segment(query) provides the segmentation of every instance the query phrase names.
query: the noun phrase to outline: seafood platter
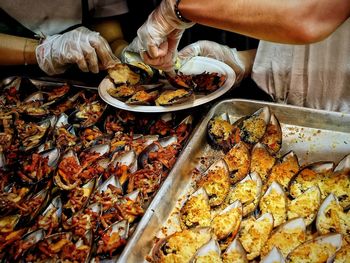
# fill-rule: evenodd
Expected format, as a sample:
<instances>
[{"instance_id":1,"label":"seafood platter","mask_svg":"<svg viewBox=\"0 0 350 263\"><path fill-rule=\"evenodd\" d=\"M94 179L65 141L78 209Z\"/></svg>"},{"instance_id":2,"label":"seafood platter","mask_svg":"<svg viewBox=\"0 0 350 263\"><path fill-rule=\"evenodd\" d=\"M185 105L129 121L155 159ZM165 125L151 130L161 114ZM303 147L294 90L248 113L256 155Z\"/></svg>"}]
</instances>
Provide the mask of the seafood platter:
<instances>
[{"instance_id":1,"label":"seafood platter","mask_svg":"<svg viewBox=\"0 0 350 263\"><path fill-rule=\"evenodd\" d=\"M195 117L186 113L146 114L135 114L110 107L98 98L97 91L78 89L63 83L45 82L22 77L10 77L3 80L1 85L0 110L0 262L102 262L108 260L115 261L132 235L148 206L175 163L191 132Z\"/></svg>"},{"instance_id":2,"label":"seafood platter","mask_svg":"<svg viewBox=\"0 0 350 263\"><path fill-rule=\"evenodd\" d=\"M138 228L120 257L120 262L294 262L350 262L350 115L264 102L233 99L220 102L213 107L194 132L186 148L149 207Z\"/></svg>"},{"instance_id":3,"label":"seafood platter","mask_svg":"<svg viewBox=\"0 0 350 263\"><path fill-rule=\"evenodd\" d=\"M177 71L175 75L163 73L141 62L135 62L127 64L118 64L114 67L108 70L108 76L102 80L98 88L100 97L107 103L118 108L131 111L144 112L167 112L180 110L195 107L211 101L219 97L231 89L235 80L235 73L229 66L222 62L209 58L197 56L193 58L180 67Z\"/></svg>"}]
</instances>

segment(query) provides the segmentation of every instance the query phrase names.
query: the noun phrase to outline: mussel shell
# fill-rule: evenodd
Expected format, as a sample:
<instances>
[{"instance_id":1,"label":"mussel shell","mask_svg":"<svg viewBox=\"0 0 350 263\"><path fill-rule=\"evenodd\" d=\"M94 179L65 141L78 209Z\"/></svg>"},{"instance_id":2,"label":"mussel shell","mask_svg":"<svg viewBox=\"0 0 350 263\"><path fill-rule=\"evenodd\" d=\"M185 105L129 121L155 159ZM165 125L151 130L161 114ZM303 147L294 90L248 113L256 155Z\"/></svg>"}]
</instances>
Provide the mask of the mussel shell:
<instances>
[{"instance_id":1,"label":"mussel shell","mask_svg":"<svg viewBox=\"0 0 350 263\"><path fill-rule=\"evenodd\" d=\"M288 209L288 219L292 219L298 217L303 217L307 226L311 224L315 218L320 205L321 199L321 194L320 190L318 186L313 186L306 191L295 199L289 202Z\"/></svg>"},{"instance_id":2,"label":"mussel shell","mask_svg":"<svg viewBox=\"0 0 350 263\"><path fill-rule=\"evenodd\" d=\"M256 172L261 178L263 182L266 182L269 174L276 161L276 158L272 155L270 154L265 145L261 143L256 143L258 144L255 144L252 150L251 155L250 172Z\"/></svg>"},{"instance_id":3,"label":"mussel shell","mask_svg":"<svg viewBox=\"0 0 350 263\"><path fill-rule=\"evenodd\" d=\"M215 148L224 149L222 150L227 151L231 149L233 142L231 142L231 140L233 136L235 131L235 127L230 123L229 117L227 113L224 113L218 116L213 116L209 121L207 125L207 133L209 141L210 144Z\"/></svg>"},{"instance_id":4,"label":"mussel shell","mask_svg":"<svg viewBox=\"0 0 350 263\"><path fill-rule=\"evenodd\" d=\"M210 226L211 216L210 210L209 199L207 194L204 188L200 188L190 196L184 204L180 210L180 220L181 228L184 229L200 226L201 227L205 227Z\"/></svg>"},{"instance_id":5,"label":"mussel shell","mask_svg":"<svg viewBox=\"0 0 350 263\"><path fill-rule=\"evenodd\" d=\"M239 142L229 150L229 151L224 157L224 159L229 169L230 175L230 180L231 184L233 184L241 180L248 174L250 166L250 162L251 158L249 149L248 148L245 143L241 142Z\"/></svg>"},{"instance_id":6,"label":"mussel shell","mask_svg":"<svg viewBox=\"0 0 350 263\"><path fill-rule=\"evenodd\" d=\"M147 92L143 90L142 90L134 93L125 103L131 105L149 105L153 103L159 96L159 92L157 91Z\"/></svg>"},{"instance_id":7,"label":"mussel shell","mask_svg":"<svg viewBox=\"0 0 350 263\"><path fill-rule=\"evenodd\" d=\"M202 176L197 183L197 187L203 187L207 193L209 198L209 202L210 206L217 206L221 204L225 199L229 191L230 186L229 173L228 167L226 163L223 159L219 159L208 168Z\"/></svg>"},{"instance_id":8,"label":"mussel shell","mask_svg":"<svg viewBox=\"0 0 350 263\"><path fill-rule=\"evenodd\" d=\"M297 156L293 151L291 151L287 153L279 160L275 164L272 168L266 184L265 186L268 186L274 181L278 182L284 189L286 192L288 189L288 185L289 187L290 182L298 172L299 170L299 164Z\"/></svg>"},{"instance_id":9,"label":"mussel shell","mask_svg":"<svg viewBox=\"0 0 350 263\"><path fill-rule=\"evenodd\" d=\"M313 186L319 185L321 181L325 178L326 175L332 173L334 169L334 162L317 162L308 165L301 170L294 176L290 182L289 188L289 192L291 196L295 198L304 192L309 188Z\"/></svg>"},{"instance_id":10,"label":"mussel shell","mask_svg":"<svg viewBox=\"0 0 350 263\"><path fill-rule=\"evenodd\" d=\"M350 234L349 236L350 229L350 225L349 212L345 213L342 208L337 199L333 194L330 194L323 202L319 208L316 220L316 227L317 231L321 234L326 234L332 232L337 232L343 234L344 239L348 242L350 242Z\"/></svg>"},{"instance_id":11,"label":"mussel shell","mask_svg":"<svg viewBox=\"0 0 350 263\"><path fill-rule=\"evenodd\" d=\"M271 250L274 246L279 249L282 254L284 258L295 248L306 241L306 226L303 218L297 218L289 221L280 226L275 230L273 232L263 247L261 251L261 257L265 257Z\"/></svg>"},{"instance_id":12,"label":"mussel shell","mask_svg":"<svg viewBox=\"0 0 350 263\"><path fill-rule=\"evenodd\" d=\"M273 217L274 221L274 227L278 226L285 222L287 217L287 210L288 200L286 194L283 189L279 184L274 181L270 186L265 193L261 198L259 203L259 207L262 213L271 213Z\"/></svg>"},{"instance_id":13,"label":"mussel shell","mask_svg":"<svg viewBox=\"0 0 350 263\"><path fill-rule=\"evenodd\" d=\"M225 202L230 204L237 200L240 200L243 206L243 217L254 211L258 204L261 196L262 182L259 176L255 173L249 173L246 177L236 184L230 189Z\"/></svg>"},{"instance_id":14,"label":"mussel shell","mask_svg":"<svg viewBox=\"0 0 350 263\"><path fill-rule=\"evenodd\" d=\"M112 87L107 90L108 94L115 98L122 99L127 99L132 96L136 93L136 86L132 85L123 84L121 85L116 87Z\"/></svg>"},{"instance_id":15,"label":"mussel shell","mask_svg":"<svg viewBox=\"0 0 350 263\"><path fill-rule=\"evenodd\" d=\"M247 253L247 260L251 260L259 256L262 248L265 244L268 239L273 228L273 216L269 213L265 213L256 220L252 218L242 222L242 226L239 235L239 239L242 245Z\"/></svg>"},{"instance_id":16,"label":"mussel shell","mask_svg":"<svg viewBox=\"0 0 350 263\"><path fill-rule=\"evenodd\" d=\"M290 252L287 258L287 262L304 262L307 260L311 260L311 262L331 262L334 257L336 252L341 248L342 242L342 238L340 234L330 234L328 235L320 236L312 240L306 242L300 245Z\"/></svg>"},{"instance_id":17,"label":"mussel shell","mask_svg":"<svg viewBox=\"0 0 350 263\"><path fill-rule=\"evenodd\" d=\"M161 93L157 99L155 101L156 105L161 106L165 106L182 103L189 100L194 97L193 92L189 90L183 89L179 89L175 90L167 90Z\"/></svg>"},{"instance_id":18,"label":"mussel shell","mask_svg":"<svg viewBox=\"0 0 350 263\"><path fill-rule=\"evenodd\" d=\"M240 138L245 142L251 144L257 143L264 136L266 129L267 126L270 120L270 110L267 106L260 109L251 115L239 120L235 123L240 129Z\"/></svg>"},{"instance_id":19,"label":"mussel shell","mask_svg":"<svg viewBox=\"0 0 350 263\"><path fill-rule=\"evenodd\" d=\"M152 253L152 260L155 262L164 262L168 259L172 259L180 261L189 262L199 248L208 242L211 238L211 229L207 227L204 228L196 228L180 231L182 232L177 232L165 238L158 241L154 247Z\"/></svg>"},{"instance_id":20,"label":"mussel shell","mask_svg":"<svg viewBox=\"0 0 350 263\"><path fill-rule=\"evenodd\" d=\"M125 245L127 239L129 235L129 224L127 220L123 220L113 224L106 229L104 230L104 234L102 235L107 235L112 238L112 235L118 234L119 238L118 242L120 242L120 246L117 247L113 246L113 250L111 251L107 251L108 249L108 245L113 245L111 244L106 244L103 242L103 238L98 239L97 245L97 249L96 254L100 255L102 257L109 257L115 254L120 247L124 245ZM116 242L114 237L110 240Z\"/></svg>"},{"instance_id":21,"label":"mussel shell","mask_svg":"<svg viewBox=\"0 0 350 263\"><path fill-rule=\"evenodd\" d=\"M68 120L70 123L79 128L86 128L95 125L100 119L105 111L108 105L101 101L97 100L98 101L89 102L82 105L78 107L78 109L69 115Z\"/></svg>"},{"instance_id":22,"label":"mussel shell","mask_svg":"<svg viewBox=\"0 0 350 263\"><path fill-rule=\"evenodd\" d=\"M276 154L280 149L282 145L282 130L279 122L276 116L272 113L270 119L270 121L267 126L266 129L265 133L261 140L261 143L265 145L272 153Z\"/></svg>"}]
</instances>

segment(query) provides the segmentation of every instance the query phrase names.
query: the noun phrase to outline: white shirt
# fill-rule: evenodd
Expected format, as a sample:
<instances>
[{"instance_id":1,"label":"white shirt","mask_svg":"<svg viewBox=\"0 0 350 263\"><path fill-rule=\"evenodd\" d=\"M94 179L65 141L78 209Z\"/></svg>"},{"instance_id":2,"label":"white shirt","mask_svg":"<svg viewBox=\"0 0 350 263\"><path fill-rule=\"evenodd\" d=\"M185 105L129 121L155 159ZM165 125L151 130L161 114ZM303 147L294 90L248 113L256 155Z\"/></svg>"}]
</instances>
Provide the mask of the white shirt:
<instances>
[{"instance_id":1,"label":"white shirt","mask_svg":"<svg viewBox=\"0 0 350 263\"><path fill-rule=\"evenodd\" d=\"M279 44L262 41L260 42L254 63L252 77L259 86L273 97L277 103L286 103L301 106L334 111L346 112L350 113L350 17L334 32L326 39L320 42L308 45L291 45Z\"/></svg>"},{"instance_id":2,"label":"white shirt","mask_svg":"<svg viewBox=\"0 0 350 263\"><path fill-rule=\"evenodd\" d=\"M82 20L82 9L80 0L52 0L48 1L46 0L0 0L1 7L11 16L23 25L32 31L38 34L42 33L46 35L51 35L56 34L72 26L81 24ZM89 9L94 11L94 17L106 17L124 14L128 12L126 0L89 0Z\"/></svg>"}]
</instances>

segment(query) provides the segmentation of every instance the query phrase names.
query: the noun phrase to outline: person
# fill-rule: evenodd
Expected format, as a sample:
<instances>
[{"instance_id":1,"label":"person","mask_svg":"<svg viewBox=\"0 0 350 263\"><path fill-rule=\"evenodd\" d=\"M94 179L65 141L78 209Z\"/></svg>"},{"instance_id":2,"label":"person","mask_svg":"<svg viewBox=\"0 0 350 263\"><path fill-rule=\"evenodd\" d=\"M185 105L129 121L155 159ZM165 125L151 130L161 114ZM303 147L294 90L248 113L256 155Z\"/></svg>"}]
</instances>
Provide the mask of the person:
<instances>
[{"instance_id":1,"label":"person","mask_svg":"<svg viewBox=\"0 0 350 263\"><path fill-rule=\"evenodd\" d=\"M252 67L252 76L258 86L268 92L275 101L297 105L328 110L350 112L350 65L347 59L350 55L350 1L341 1L331 2L326 0L296 1L235 1L223 2L183 0L179 2L174 0L163 0L139 29L136 38L127 48L140 51L145 62L154 66L168 71L172 70L177 53L177 44L184 30L192 26L196 22L236 32L261 39L255 59L255 51L248 51L246 55L216 43L202 42L195 43L186 48L179 54L183 59L192 55L211 56L232 65L238 76L243 72L242 77L248 75Z\"/></svg>"},{"instance_id":2,"label":"person","mask_svg":"<svg viewBox=\"0 0 350 263\"><path fill-rule=\"evenodd\" d=\"M0 34L0 65L18 65L37 64L47 75L54 75L64 73L72 64L76 64L81 71L97 73L101 70L121 61L116 57L127 44L124 40L120 24L117 17L128 12L126 0L108 0L104 1L92 0L73 1L65 0L47 2L34 0L23 1L17 0L5 0L1 3ZM41 40L33 36L41 35Z\"/></svg>"}]
</instances>

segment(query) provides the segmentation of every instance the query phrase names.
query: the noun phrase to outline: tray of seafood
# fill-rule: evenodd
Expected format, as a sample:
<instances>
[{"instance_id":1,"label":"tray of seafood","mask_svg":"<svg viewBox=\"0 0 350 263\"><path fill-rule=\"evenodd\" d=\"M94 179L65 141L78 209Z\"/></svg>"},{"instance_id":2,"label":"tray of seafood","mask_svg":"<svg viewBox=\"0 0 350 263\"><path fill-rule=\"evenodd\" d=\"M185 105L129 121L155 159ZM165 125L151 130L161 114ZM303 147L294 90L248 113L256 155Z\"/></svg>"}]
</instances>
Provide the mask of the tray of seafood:
<instances>
[{"instance_id":1,"label":"tray of seafood","mask_svg":"<svg viewBox=\"0 0 350 263\"><path fill-rule=\"evenodd\" d=\"M7 262L58 262L97 262L116 259L133 233L152 199L171 170L190 134L195 118L185 112L174 114L135 114L110 107L98 98L97 91L77 89L65 84L40 81L21 77L10 77L2 82L0 104L0 262Z\"/></svg>"},{"instance_id":2,"label":"tray of seafood","mask_svg":"<svg viewBox=\"0 0 350 263\"><path fill-rule=\"evenodd\" d=\"M120 262L330 262L348 262L350 258L350 218L348 210L350 206L350 115L264 102L233 99L219 102L209 112L197 128L179 160L149 207L137 230L120 257Z\"/></svg>"},{"instance_id":3,"label":"tray of seafood","mask_svg":"<svg viewBox=\"0 0 350 263\"><path fill-rule=\"evenodd\" d=\"M214 59L199 56L191 59L185 63L176 71L176 75L162 74L155 69L141 62L135 62L131 64L118 64L114 67L108 70L108 76L102 80L98 88L101 98L107 103L115 107L126 110L140 112L170 112L195 107L211 101L219 97L231 89L235 81L235 73L229 66L222 62Z\"/></svg>"}]
</instances>

